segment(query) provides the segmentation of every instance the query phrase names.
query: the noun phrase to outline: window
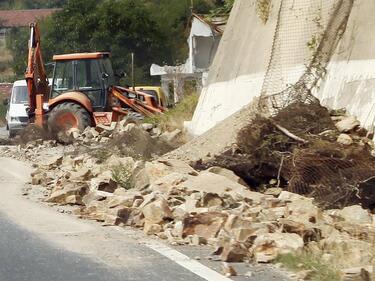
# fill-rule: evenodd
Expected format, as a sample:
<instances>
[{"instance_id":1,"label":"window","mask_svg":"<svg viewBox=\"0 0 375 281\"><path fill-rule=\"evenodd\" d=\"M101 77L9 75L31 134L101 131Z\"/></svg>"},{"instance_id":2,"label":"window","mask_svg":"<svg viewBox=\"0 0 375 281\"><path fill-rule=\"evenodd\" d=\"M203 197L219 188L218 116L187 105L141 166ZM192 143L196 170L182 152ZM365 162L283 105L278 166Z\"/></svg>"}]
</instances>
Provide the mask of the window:
<instances>
[{"instance_id":1,"label":"window","mask_svg":"<svg viewBox=\"0 0 375 281\"><path fill-rule=\"evenodd\" d=\"M73 80L73 65L72 61L67 61L65 62L57 62L56 64L55 71L52 88L52 97L55 97L69 90L73 90L74 89Z\"/></svg>"},{"instance_id":2,"label":"window","mask_svg":"<svg viewBox=\"0 0 375 281\"><path fill-rule=\"evenodd\" d=\"M139 91L147 94L152 96L158 105L159 103L159 98L157 92L153 90L142 90L144 89L140 90Z\"/></svg>"},{"instance_id":3,"label":"window","mask_svg":"<svg viewBox=\"0 0 375 281\"><path fill-rule=\"evenodd\" d=\"M14 104L24 104L28 103L28 91L26 86L15 86L13 89L12 94L12 98L11 103Z\"/></svg>"},{"instance_id":4,"label":"window","mask_svg":"<svg viewBox=\"0 0 375 281\"><path fill-rule=\"evenodd\" d=\"M109 58L106 58L102 60L103 64L103 67L104 71L108 76L106 83L107 86L111 86L115 85L114 76L114 74L111 62Z\"/></svg>"},{"instance_id":5,"label":"window","mask_svg":"<svg viewBox=\"0 0 375 281\"><path fill-rule=\"evenodd\" d=\"M101 71L99 65L99 60L91 60L80 60L76 61L76 78L77 90L84 93L91 100L93 107L102 106L104 102L104 96L102 92L102 76Z\"/></svg>"},{"instance_id":6,"label":"window","mask_svg":"<svg viewBox=\"0 0 375 281\"><path fill-rule=\"evenodd\" d=\"M76 70L77 76L77 88L80 90L101 89L101 72L99 68L98 60L80 60L78 61L77 62Z\"/></svg>"}]
</instances>

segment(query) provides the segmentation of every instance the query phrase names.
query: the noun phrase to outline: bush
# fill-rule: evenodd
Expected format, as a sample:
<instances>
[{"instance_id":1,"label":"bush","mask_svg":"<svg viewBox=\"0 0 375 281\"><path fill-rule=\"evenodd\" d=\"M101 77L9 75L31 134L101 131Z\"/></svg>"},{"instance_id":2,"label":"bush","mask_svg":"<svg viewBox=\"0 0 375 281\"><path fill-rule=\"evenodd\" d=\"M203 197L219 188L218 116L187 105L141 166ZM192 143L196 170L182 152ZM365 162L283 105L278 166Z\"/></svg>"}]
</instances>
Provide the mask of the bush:
<instances>
[{"instance_id":1,"label":"bush","mask_svg":"<svg viewBox=\"0 0 375 281\"><path fill-rule=\"evenodd\" d=\"M132 166L129 164L126 165L122 164L118 164L120 165L113 166L111 170L112 174L112 179L116 182L123 188L127 190L131 189L132 187L131 179L132 177Z\"/></svg>"},{"instance_id":2,"label":"bush","mask_svg":"<svg viewBox=\"0 0 375 281\"><path fill-rule=\"evenodd\" d=\"M179 103L173 108L168 111L162 115L156 115L153 117L144 119L146 123L158 124L162 130L166 130L171 131L175 129L179 129L183 130L184 126L184 121L188 121L192 119L194 112L198 102L199 96L197 93L193 93L184 97L180 103Z\"/></svg>"}]
</instances>

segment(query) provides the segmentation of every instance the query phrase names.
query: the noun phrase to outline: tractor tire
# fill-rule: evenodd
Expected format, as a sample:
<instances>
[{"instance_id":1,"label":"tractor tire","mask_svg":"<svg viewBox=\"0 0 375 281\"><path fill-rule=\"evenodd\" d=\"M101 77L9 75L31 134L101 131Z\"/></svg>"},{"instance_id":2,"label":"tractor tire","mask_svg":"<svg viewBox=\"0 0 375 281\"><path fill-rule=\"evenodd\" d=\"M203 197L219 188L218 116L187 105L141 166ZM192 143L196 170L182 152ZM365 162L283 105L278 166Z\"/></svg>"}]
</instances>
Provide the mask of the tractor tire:
<instances>
[{"instance_id":1,"label":"tractor tire","mask_svg":"<svg viewBox=\"0 0 375 281\"><path fill-rule=\"evenodd\" d=\"M84 108L76 103L70 102L67 102L59 104L53 108L49 114L48 121L48 126L49 130L52 134L56 136L67 135L70 130L75 128L81 131L92 124L90 115L88 111Z\"/></svg>"}]
</instances>

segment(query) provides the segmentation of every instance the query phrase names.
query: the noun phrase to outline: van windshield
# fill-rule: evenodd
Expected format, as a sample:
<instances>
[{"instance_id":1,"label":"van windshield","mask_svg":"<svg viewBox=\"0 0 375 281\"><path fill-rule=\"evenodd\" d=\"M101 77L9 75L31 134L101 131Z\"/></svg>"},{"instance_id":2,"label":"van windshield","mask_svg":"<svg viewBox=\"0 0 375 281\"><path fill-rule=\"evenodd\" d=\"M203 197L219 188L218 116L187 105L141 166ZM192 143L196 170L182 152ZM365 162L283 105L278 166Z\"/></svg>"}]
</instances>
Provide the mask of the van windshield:
<instances>
[{"instance_id":1,"label":"van windshield","mask_svg":"<svg viewBox=\"0 0 375 281\"><path fill-rule=\"evenodd\" d=\"M24 104L28 103L28 94L27 87L25 86L15 86L13 89L11 103L16 104Z\"/></svg>"}]
</instances>

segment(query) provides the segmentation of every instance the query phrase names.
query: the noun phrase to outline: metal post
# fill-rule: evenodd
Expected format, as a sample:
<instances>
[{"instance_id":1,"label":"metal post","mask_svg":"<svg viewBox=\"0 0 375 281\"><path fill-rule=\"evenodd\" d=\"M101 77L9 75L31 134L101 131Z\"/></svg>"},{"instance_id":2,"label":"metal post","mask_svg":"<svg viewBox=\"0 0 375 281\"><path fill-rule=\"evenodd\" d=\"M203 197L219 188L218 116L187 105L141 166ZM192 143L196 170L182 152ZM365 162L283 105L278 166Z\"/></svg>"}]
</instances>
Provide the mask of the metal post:
<instances>
[{"instance_id":1,"label":"metal post","mask_svg":"<svg viewBox=\"0 0 375 281\"><path fill-rule=\"evenodd\" d=\"M132 73L132 83L133 91L135 91L135 84L134 69L134 65L135 57L134 59L134 54L132 51L131 55L132 61L132 67L131 65L132 71L131 69Z\"/></svg>"}]
</instances>

